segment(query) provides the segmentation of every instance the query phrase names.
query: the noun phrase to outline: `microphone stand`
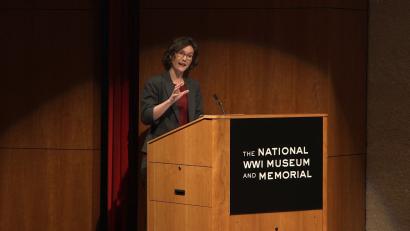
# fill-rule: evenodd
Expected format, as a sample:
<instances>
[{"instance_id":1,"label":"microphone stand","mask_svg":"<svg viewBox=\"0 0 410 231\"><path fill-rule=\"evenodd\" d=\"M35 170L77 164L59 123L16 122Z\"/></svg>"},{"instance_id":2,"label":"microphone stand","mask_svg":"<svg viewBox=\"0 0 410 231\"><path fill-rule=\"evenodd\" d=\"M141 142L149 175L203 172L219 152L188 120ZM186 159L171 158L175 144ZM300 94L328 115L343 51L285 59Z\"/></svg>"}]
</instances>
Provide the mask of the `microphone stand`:
<instances>
[{"instance_id":1,"label":"microphone stand","mask_svg":"<svg viewBox=\"0 0 410 231\"><path fill-rule=\"evenodd\" d=\"M219 99L216 94L213 94L213 98L216 103L220 108L223 113L223 115L226 115L226 112L225 111L222 103Z\"/></svg>"}]
</instances>

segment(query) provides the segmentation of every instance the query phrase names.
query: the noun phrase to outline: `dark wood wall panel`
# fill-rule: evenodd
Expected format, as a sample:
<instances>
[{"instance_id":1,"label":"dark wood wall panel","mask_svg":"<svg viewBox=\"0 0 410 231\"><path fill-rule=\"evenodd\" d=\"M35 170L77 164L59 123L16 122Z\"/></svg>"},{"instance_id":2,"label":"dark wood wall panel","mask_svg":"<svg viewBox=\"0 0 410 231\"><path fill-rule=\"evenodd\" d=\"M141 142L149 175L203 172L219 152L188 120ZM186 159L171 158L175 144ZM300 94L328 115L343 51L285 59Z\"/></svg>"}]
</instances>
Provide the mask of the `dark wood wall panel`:
<instances>
[{"instance_id":1,"label":"dark wood wall panel","mask_svg":"<svg viewBox=\"0 0 410 231\"><path fill-rule=\"evenodd\" d=\"M359 155L330 157L328 160L328 208L329 212L328 223L328 230L335 231L342 231L346 230L357 231L361 231L365 230L365 183L366 179L365 175L366 155L361 154Z\"/></svg>"},{"instance_id":2,"label":"dark wood wall panel","mask_svg":"<svg viewBox=\"0 0 410 231\"><path fill-rule=\"evenodd\" d=\"M98 218L100 198L99 193L100 165L100 152L89 150L64 150L0 149L0 227L5 230L93 230Z\"/></svg>"},{"instance_id":3,"label":"dark wood wall panel","mask_svg":"<svg viewBox=\"0 0 410 231\"><path fill-rule=\"evenodd\" d=\"M101 42L99 8L96 1L52 1L48 0L26 1L11 1L7 0L0 3L0 41L1 59L0 74L2 81L0 88L0 103L2 112L0 116L0 230L14 231L37 230L51 231L58 230L96 230L100 213L100 141L101 137L100 126L101 109L100 91L101 61L100 54Z\"/></svg>"},{"instance_id":4,"label":"dark wood wall panel","mask_svg":"<svg viewBox=\"0 0 410 231\"><path fill-rule=\"evenodd\" d=\"M44 0L29 0L31 1L23 0L3 0L0 4L0 9L10 9L19 10L24 9L28 10L43 9L59 10L88 9L95 9L98 2L97 0L71 0L73 1L66 0L62 1Z\"/></svg>"},{"instance_id":5,"label":"dark wood wall panel","mask_svg":"<svg viewBox=\"0 0 410 231\"><path fill-rule=\"evenodd\" d=\"M267 8L304 8L315 7L320 8L324 7L329 8L336 8L359 9L367 9L367 0L291 0L293 1L285 0L259 0L249 1L241 0L243 1L233 0L218 0L198 1L182 0L178 1L158 0L141 0L140 5L142 9L152 8L155 9L159 8L174 9L179 9L183 8L188 9L196 8L205 9L205 8L212 9L218 8L233 9L238 9L242 8L253 9L258 8L262 9Z\"/></svg>"},{"instance_id":6,"label":"dark wood wall panel","mask_svg":"<svg viewBox=\"0 0 410 231\"><path fill-rule=\"evenodd\" d=\"M165 3L162 7L140 10L140 54L139 61L140 79L139 86L141 91L144 82L151 76L163 71L160 61L163 51L172 38L183 35L190 35L198 40L200 47L200 65L192 72L192 76L200 81L206 114L217 114L221 113L211 97L215 92L223 102L228 113L258 114L263 113L329 113L329 184L328 198L333 202L329 206L329 230L343 230L347 227L352 230L364 230L364 188L366 124L366 112L367 11L330 8L332 7L280 9L199 9L201 5L187 5L181 8L193 7L189 9L165 9L169 7ZM141 140L147 127L140 123L139 129ZM172 27L164 26L164 22L172 22Z\"/></svg>"},{"instance_id":7,"label":"dark wood wall panel","mask_svg":"<svg viewBox=\"0 0 410 231\"><path fill-rule=\"evenodd\" d=\"M0 69L0 74L2 78L2 90L0 96L3 113L0 116L0 147L32 147L75 148L79 149L90 148L100 148L99 128L100 100L100 88L96 76L98 58L96 40L97 34L95 17L94 13L85 12L13 11L7 11L0 14L0 27L5 29L0 38L0 45L2 52L2 57L5 61Z\"/></svg>"},{"instance_id":8,"label":"dark wood wall panel","mask_svg":"<svg viewBox=\"0 0 410 231\"><path fill-rule=\"evenodd\" d=\"M328 69L330 77L329 88L329 131L335 134L329 136L329 156L356 154L362 154L366 152L366 79L367 57L367 12L344 11L339 14L343 17L333 17L329 18L329 22L333 29L329 31L328 40L329 51Z\"/></svg>"},{"instance_id":9,"label":"dark wood wall panel","mask_svg":"<svg viewBox=\"0 0 410 231\"><path fill-rule=\"evenodd\" d=\"M366 32L366 13L361 11L345 11L328 9L243 10L162 10L145 10L141 11L140 70L140 88L149 76L162 71L160 60L163 50L171 38L186 34L191 35L199 41L201 49L200 64L191 75L200 80L204 98L205 114L221 113L211 98L215 92L223 100L227 113L329 113L329 155L334 156L365 152L365 134ZM185 26L159 32L156 28L160 28L166 18L172 18L175 25L184 24ZM147 127L140 125L141 133Z\"/></svg>"}]
</instances>

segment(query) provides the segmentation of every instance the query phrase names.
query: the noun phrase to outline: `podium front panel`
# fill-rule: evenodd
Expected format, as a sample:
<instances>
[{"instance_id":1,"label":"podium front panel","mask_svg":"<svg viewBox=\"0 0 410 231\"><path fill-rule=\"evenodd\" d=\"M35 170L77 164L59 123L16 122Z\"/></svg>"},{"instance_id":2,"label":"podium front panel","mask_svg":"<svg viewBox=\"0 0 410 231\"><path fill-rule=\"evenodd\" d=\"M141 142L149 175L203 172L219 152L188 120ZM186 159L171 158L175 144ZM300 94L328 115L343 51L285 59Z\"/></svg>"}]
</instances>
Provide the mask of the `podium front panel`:
<instances>
[{"instance_id":1,"label":"podium front panel","mask_svg":"<svg viewBox=\"0 0 410 231\"><path fill-rule=\"evenodd\" d=\"M322 191L323 172L322 168L323 162L323 119L319 117L295 118L232 119L230 131L231 136L230 145L230 214L241 214L311 210L322 209L323 196Z\"/></svg>"}]
</instances>

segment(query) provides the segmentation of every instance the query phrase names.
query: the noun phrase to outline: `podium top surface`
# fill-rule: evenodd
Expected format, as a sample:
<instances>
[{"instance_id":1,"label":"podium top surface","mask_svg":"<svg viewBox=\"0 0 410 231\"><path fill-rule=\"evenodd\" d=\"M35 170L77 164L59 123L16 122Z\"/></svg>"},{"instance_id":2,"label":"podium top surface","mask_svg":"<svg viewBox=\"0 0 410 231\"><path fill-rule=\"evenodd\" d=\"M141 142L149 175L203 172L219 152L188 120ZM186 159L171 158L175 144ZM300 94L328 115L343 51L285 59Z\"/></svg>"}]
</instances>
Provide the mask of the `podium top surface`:
<instances>
[{"instance_id":1,"label":"podium top surface","mask_svg":"<svg viewBox=\"0 0 410 231\"><path fill-rule=\"evenodd\" d=\"M149 141L148 140L148 144L152 143L178 131L183 129L186 127L191 126L203 120L209 120L230 119L243 119L264 118L290 118L311 117L326 117L329 115L325 114L228 114L226 115L204 115L193 121L168 132L156 138Z\"/></svg>"}]
</instances>

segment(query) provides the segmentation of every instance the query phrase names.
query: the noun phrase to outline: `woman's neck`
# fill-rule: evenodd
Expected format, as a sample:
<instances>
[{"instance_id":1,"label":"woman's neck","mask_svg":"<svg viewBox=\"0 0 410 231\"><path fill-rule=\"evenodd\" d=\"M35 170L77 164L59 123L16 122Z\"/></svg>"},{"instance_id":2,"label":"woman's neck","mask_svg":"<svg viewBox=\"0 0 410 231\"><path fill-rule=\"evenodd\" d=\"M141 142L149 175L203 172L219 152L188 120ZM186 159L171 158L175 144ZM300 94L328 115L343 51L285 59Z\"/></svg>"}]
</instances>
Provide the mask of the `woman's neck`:
<instances>
[{"instance_id":1,"label":"woman's neck","mask_svg":"<svg viewBox=\"0 0 410 231\"><path fill-rule=\"evenodd\" d=\"M174 68L170 68L170 70L169 71L172 82L176 84L182 82L183 80L183 73L181 72L177 72Z\"/></svg>"}]
</instances>

